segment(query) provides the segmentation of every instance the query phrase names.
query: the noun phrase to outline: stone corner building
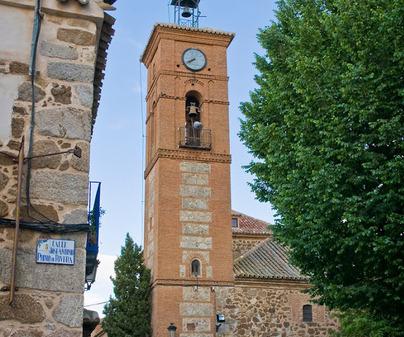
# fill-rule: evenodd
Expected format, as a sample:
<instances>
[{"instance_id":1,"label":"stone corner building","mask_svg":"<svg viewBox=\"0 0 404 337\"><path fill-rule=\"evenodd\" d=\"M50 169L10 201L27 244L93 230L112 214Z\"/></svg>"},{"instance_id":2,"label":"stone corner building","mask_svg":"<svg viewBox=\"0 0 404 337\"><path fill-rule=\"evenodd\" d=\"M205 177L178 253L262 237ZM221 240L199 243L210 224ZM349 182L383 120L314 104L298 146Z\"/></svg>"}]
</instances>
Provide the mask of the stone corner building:
<instances>
[{"instance_id":1,"label":"stone corner building","mask_svg":"<svg viewBox=\"0 0 404 337\"><path fill-rule=\"evenodd\" d=\"M83 313L83 297L86 269L86 261L90 141L99 103L107 50L113 34L114 19L104 11L112 7L101 0L79 1L37 0L0 0L0 251L0 337L82 337ZM42 239L74 240L74 261L73 265L37 264L37 243ZM16 268L12 265L15 232L17 199L17 180L18 170L16 160L23 137L25 146L21 194L21 225L17 243ZM10 305L11 271L15 269L16 289L14 300ZM81 150L81 159L71 154L77 145ZM36 54L31 52L32 46L37 46ZM27 159L33 156L43 156L36 159ZM36 44L36 31L40 35ZM47 156L59 152L66 153Z\"/></svg>"},{"instance_id":2,"label":"stone corner building","mask_svg":"<svg viewBox=\"0 0 404 337\"><path fill-rule=\"evenodd\" d=\"M308 280L287 260L287 250L273 239L267 223L231 210L230 189L230 166L231 160L229 140L227 50L235 34L216 30L169 24L156 24L141 59L148 70L146 128L147 132L145 184L145 262L152 272L152 319L153 337L167 336L167 327L172 323L177 327L176 336L183 337L243 336L248 337L327 337L337 325L326 308L314 305L303 291L309 287Z\"/></svg>"}]
</instances>

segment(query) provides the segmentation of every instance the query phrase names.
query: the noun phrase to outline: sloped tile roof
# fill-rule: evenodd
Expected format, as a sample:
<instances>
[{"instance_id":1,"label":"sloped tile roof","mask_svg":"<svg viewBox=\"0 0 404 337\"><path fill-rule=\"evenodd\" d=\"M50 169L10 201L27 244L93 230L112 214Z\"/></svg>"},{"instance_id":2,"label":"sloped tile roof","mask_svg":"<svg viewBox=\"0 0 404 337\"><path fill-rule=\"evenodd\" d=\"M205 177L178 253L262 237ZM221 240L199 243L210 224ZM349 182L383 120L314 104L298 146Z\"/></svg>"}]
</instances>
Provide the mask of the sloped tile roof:
<instances>
[{"instance_id":1,"label":"sloped tile roof","mask_svg":"<svg viewBox=\"0 0 404 337\"><path fill-rule=\"evenodd\" d=\"M238 227L236 228L232 227L233 233L252 234L272 234L271 230L267 227L271 225L264 221L260 220L239 212L232 210L232 217L238 218Z\"/></svg>"},{"instance_id":2,"label":"sloped tile roof","mask_svg":"<svg viewBox=\"0 0 404 337\"><path fill-rule=\"evenodd\" d=\"M289 261L287 253L287 249L272 239L267 239L254 248L235 260L234 265L234 271L236 278L270 279L309 280L300 273L299 269L293 266Z\"/></svg>"},{"instance_id":3,"label":"sloped tile roof","mask_svg":"<svg viewBox=\"0 0 404 337\"><path fill-rule=\"evenodd\" d=\"M97 57L95 66L94 85L94 93L92 109L92 132L94 127L94 126L100 104L101 94L107 61L108 49L114 35L115 31L113 27L115 23L115 18L108 14L104 12L104 19L100 35L100 38L98 46Z\"/></svg>"}]
</instances>

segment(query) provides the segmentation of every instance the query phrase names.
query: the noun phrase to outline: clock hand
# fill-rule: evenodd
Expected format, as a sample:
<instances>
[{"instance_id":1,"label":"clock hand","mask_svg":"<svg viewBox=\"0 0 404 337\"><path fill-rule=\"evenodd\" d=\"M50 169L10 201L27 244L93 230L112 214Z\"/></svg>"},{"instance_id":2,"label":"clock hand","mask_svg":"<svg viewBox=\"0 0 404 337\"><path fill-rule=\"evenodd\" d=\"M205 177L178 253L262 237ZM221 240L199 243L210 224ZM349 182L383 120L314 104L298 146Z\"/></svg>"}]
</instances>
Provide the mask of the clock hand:
<instances>
[{"instance_id":1,"label":"clock hand","mask_svg":"<svg viewBox=\"0 0 404 337\"><path fill-rule=\"evenodd\" d=\"M189 63L190 63L196 60L196 58L194 58L188 61L186 62Z\"/></svg>"}]
</instances>

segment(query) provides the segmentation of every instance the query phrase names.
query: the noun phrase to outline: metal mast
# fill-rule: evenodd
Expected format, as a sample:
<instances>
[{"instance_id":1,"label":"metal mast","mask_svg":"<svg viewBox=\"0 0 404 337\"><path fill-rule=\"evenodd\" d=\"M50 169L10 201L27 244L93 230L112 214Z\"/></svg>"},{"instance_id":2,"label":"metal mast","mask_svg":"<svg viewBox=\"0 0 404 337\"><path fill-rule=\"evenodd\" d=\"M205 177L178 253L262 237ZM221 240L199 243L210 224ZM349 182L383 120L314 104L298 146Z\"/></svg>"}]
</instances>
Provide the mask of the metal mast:
<instances>
[{"instance_id":1,"label":"metal mast","mask_svg":"<svg viewBox=\"0 0 404 337\"><path fill-rule=\"evenodd\" d=\"M200 0L171 0L171 6L174 6L174 22L179 25L189 27L199 28L199 18L201 17L201 13L199 10L199 6Z\"/></svg>"}]
</instances>

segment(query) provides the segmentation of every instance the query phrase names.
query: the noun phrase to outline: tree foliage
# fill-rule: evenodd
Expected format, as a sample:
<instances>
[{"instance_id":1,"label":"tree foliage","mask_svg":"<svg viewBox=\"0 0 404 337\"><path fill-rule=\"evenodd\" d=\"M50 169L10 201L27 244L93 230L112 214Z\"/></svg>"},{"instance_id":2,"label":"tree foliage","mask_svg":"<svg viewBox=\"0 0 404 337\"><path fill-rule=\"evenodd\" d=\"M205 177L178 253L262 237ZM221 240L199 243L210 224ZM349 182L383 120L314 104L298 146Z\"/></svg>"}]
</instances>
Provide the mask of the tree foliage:
<instances>
[{"instance_id":1,"label":"tree foliage","mask_svg":"<svg viewBox=\"0 0 404 337\"><path fill-rule=\"evenodd\" d=\"M403 141L404 63L404 4L402 0L283 0L278 2L277 21L259 32L259 41L266 52L264 56L256 56L256 66L259 72L255 79L259 87L251 93L251 101L242 103L241 108L244 115L240 136L255 158L246 168L255 176L252 187L260 201L271 202L279 214L276 229L279 239L291 247L292 260L310 277L313 284L312 293L331 308L365 310L372 316L403 327L403 322L399 317L404 310L403 215L404 183Z\"/></svg>"},{"instance_id":2,"label":"tree foliage","mask_svg":"<svg viewBox=\"0 0 404 337\"><path fill-rule=\"evenodd\" d=\"M331 336L336 337L397 337L402 336L402 332L401 328L394 325L390 322L383 318L370 315L367 311L349 310L339 315L341 327L340 331L336 332Z\"/></svg>"},{"instance_id":3,"label":"tree foliage","mask_svg":"<svg viewBox=\"0 0 404 337\"><path fill-rule=\"evenodd\" d=\"M115 263L115 278L111 278L114 288L114 296L110 298L104 309L105 318L102 323L104 331L106 331L109 337L146 337L151 336L151 303L150 296L151 292L150 285L150 270L146 268L143 262L143 257L141 249L127 233L125 244L121 250L121 254L117 259Z\"/></svg>"}]
</instances>

